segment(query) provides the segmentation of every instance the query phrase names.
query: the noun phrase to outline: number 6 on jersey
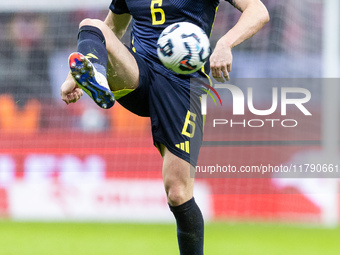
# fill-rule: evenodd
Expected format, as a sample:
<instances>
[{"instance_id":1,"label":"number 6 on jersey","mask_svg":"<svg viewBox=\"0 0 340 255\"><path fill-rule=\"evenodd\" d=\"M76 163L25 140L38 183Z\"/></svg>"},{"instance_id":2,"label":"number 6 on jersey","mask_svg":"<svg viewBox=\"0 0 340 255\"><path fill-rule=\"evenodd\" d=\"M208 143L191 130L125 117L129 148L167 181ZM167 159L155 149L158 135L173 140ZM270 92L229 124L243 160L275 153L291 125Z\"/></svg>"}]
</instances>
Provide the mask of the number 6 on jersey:
<instances>
[{"instance_id":1,"label":"number 6 on jersey","mask_svg":"<svg viewBox=\"0 0 340 255\"><path fill-rule=\"evenodd\" d=\"M165 20L165 14L163 9L161 8L163 0L152 0L151 3L151 7L150 5L152 20L152 25L159 25L164 24ZM156 6L157 4L157 8L155 8Z\"/></svg>"}]
</instances>

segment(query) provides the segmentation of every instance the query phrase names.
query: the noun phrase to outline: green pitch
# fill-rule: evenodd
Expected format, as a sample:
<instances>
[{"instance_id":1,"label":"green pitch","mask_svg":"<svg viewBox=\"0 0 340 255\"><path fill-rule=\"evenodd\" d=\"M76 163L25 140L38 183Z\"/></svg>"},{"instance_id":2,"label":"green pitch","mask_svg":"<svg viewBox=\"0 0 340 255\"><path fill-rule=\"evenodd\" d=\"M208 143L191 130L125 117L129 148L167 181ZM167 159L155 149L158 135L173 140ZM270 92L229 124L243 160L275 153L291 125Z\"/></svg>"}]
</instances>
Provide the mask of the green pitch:
<instances>
[{"instance_id":1,"label":"green pitch","mask_svg":"<svg viewBox=\"0 0 340 255\"><path fill-rule=\"evenodd\" d=\"M0 221L0 255L7 255L133 255L137 254L148 255L170 255L179 254L177 250L176 230L174 225L140 224L111 224L89 223L17 223L5 221ZM335 229L267 224L217 223L206 224L206 231L205 254L212 255L340 255L340 228Z\"/></svg>"}]
</instances>

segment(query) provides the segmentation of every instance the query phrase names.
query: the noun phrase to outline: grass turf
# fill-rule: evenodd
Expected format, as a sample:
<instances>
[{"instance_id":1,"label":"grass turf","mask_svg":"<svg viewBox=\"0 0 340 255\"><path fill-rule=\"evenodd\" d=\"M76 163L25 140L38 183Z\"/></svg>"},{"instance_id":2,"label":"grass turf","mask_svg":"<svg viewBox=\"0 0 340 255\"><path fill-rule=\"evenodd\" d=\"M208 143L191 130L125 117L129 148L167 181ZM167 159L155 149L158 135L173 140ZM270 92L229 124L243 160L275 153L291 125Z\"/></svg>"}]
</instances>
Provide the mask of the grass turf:
<instances>
[{"instance_id":1,"label":"grass turf","mask_svg":"<svg viewBox=\"0 0 340 255\"><path fill-rule=\"evenodd\" d=\"M179 254L177 249L176 230L174 225L144 224L63 223L28 223L0 221L0 255L111 255L115 254L124 255L144 254L149 255L168 255ZM334 229L326 229L314 227L308 227L267 224L256 224L215 222L206 225L205 254L210 255L289 255L340 255L340 228Z\"/></svg>"}]
</instances>

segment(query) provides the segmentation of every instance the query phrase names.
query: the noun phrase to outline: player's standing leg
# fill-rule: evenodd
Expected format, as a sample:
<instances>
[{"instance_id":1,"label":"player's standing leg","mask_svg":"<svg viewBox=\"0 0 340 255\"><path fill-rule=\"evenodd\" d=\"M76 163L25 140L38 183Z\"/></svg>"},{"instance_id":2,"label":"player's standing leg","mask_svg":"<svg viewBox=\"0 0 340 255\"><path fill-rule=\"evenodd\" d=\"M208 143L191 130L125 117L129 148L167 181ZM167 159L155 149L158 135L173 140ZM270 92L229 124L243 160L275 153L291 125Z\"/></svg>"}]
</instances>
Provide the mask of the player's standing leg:
<instances>
[{"instance_id":1,"label":"player's standing leg","mask_svg":"<svg viewBox=\"0 0 340 255\"><path fill-rule=\"evenodd\" d=\"M181 255L203 255L204 233L204 220L201 212L193 197L193 193L194 179L191 173L193 173L194 169L189 163L173 154L163 146L162 150L163 152L163 179L169 205L170 209L173 213L176 219L177 227L177 235L180 252Z\"/></svg>"}]
</instances>

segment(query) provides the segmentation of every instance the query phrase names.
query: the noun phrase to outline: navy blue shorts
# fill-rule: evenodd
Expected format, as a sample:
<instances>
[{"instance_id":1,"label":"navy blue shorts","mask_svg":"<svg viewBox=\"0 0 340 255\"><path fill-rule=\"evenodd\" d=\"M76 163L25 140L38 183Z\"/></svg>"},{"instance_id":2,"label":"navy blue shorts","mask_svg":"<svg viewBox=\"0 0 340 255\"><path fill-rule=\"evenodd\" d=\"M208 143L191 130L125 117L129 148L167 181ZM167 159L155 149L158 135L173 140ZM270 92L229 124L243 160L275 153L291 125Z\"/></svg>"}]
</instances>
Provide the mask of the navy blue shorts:
<instances>
[{"instance_id":1,"label":"navy blue shorts","mask_svg":"<svg viewBox=\"0 0 340 255\"><path fill-rule=\"evenodd\" d=\"M174 79L169 77L168 72L161 72L154 69L151 64L130 49L131 54L135 57L139 70L139 86L133 91L117 100L121 105L130 111L140 116L151 117L152 132L154 144L159 149L162 143L172 153L190 163L191 165L196 166L199 152L202 143L204 118L201 113L200 94L198 89L196 93L192 93L190 87L190 77L183 75L177 75Z\"/></svg>"}]
</instances>

